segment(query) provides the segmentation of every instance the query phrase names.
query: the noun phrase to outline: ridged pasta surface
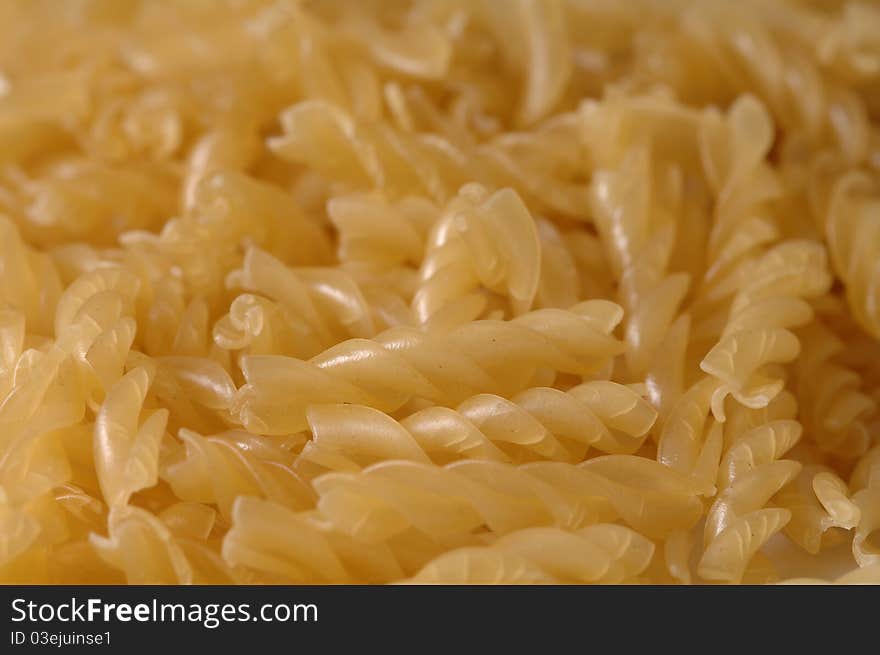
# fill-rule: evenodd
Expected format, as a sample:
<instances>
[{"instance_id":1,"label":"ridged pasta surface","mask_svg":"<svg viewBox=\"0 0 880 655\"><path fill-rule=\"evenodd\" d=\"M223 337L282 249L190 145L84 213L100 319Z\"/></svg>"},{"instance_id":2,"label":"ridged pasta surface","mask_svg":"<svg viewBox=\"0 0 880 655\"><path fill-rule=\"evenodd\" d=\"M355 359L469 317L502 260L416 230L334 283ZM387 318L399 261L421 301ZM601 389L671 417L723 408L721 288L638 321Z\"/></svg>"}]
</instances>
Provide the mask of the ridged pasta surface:
<instances>
[{"instance_id":1,"label":"ridged pasta surface","mask_svg":"<svg viewBox=\"0 0 880 655\"><path fill-rule=\"evenodd\" d=\"M99 0L1 0L0 5L0 583L129 584L880 584L880 6L866 0Z\"/></svg>"}]
</instances>

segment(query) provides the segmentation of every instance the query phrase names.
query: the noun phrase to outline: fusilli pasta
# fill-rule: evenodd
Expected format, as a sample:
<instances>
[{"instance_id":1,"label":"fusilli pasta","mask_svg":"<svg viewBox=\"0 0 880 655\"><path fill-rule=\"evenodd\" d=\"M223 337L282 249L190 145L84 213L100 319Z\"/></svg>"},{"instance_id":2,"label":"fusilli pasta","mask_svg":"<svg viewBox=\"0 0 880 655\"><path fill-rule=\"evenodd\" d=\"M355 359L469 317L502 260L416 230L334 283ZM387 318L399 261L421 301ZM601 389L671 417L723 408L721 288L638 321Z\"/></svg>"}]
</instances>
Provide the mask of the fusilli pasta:
<instances>
[{"instance_id":1,"label":"fusilli pasta","mask_svg":"<svg viewBox=\"0 0 880 655\"><path fill-rule=\"evenodd\" d=\"M130 584L577 584L880 583L880 12L871 2L776 0L219 0L214 2L126 0L0 1L0 583Z\"/></svg>"}]
</instances>

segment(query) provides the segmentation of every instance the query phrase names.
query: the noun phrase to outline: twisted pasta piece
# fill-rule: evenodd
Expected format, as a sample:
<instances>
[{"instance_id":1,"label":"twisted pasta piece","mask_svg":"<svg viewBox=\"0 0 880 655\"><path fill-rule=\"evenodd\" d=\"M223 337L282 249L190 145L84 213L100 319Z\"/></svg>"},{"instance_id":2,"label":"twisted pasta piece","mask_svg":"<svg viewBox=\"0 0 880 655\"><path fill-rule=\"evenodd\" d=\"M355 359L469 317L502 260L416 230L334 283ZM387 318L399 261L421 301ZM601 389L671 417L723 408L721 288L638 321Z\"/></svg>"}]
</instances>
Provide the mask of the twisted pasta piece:
<instances>
[{"instance_id":1,"label":"twisted pasta piece","mask_svg":"<svg viewBox=\"0 0 880 655\"><path fill-rule=\"evenodd\" d=\"M583 173L591 167L588 154L580 139L581 126L577 112L558 115L542 122L528 131L501 134L482 144L475 146L461 146L467 157L473 160L473 167L469 172L472 178L491 188L513 187L532 211L549 216L563 216L572 221L581 222L588 220L588 194Z\"/></svg>"},{"instance_id":2,"label":"twisted pasta piece","mask_svg":"<svg viewBox=\"0 0 880 655\"><path fill-rule=\"evenodd\" d=\"M420 193L442 203L468 180L456 167L464 161L463 155L441 138L401 132L384 123L373 124L357 121L339 106L323 100L305 100L285 110L280 117L285 135L268 139L268 146L279 156L292 162L305 164L330 180L339 181L351 189L379 188L393 197Z\"/></svg>"},{"instance_id":3,"label":"twisted pasta piece","mask_svg":"<svg viewBox=\"0 0 880 655\"><path fill-rule=\"evenodd\" d=\"M14 385L15 371L16 364L24 348L26 333L26 317L21 311L10 309L0 310L0 398L4 398Z\"/></svg>"},{"instance_id":4,"label":"twisted pasta piece","mask_svg":"<svg viewBox=\"0 0 880 655\"><path fill-rule=\"evenodd\" d=\"M292 269L262 250L251 248L246 253L241 267L227 276L227 286L241 288L249 292L238 296L232 303L229 312L214 325L213 336L215 343L222 348L232 350L246 349L252 354L281 353L301 357L309 357L346 338L374 336L375 332L373 311L359 285L344 272L330 268L302 268Z\"/></svg>"},{"instance_id":5,"label":"twisted pasta piece","mask_svg":"<svg viewBox=\"0 0 880 655\"><path fill-rule=\"evenodd\" d=\"M216 129L204 135L194 146L189 155L186 179L182 183L182 203L185 209L191 211L195 209L199 201L199 186L215 174L232 171L242 172L252 165L259 156L260 145L256 127L248 122L224 121L223 129Z\"/></svg>"},{"instance_id":6,"label":"twisted pasta piece","mask_svg":"<svg viewBox=\"0 0 880 655\"><path fill-rule=\"evenodd\" d=\"M860 584L877 585L880 581L880 566L876 565L870 565L863 568L859 568L855 570L838 577L832 581L818 578L792 578L782 581L777 584L788 585L822 585L826 584L845 585L855 585Z\"/></svg>"},{"instance_id":7,"label":"twisted pasta piece","mask_svg":"<svg viewBox=\"0 0 880 655\"><path fill-rule=\"evenodd\" d=\"M816 161L814 173L816 190L813 207L827 239L831 261L835 271L844 283L849 307L859 324L876 338L880 336L880 267L877 255L880 250L880 185L875 174L860 169L839 171L841 164L827 157Z\"/></svg>"},{"instance_id":8,"label":"twisted pasta piece","mask_svg":"<svg viewBox=\"0 0 880 655\"><path fill-rule=\"evenodd\" d=\"M338 256L344 270L357 281L374 312L377 324L384 327L403 324L416 324L410 304L419 284L418 267L422 261L429 232L440 216L440 209L427 199L416 196L407 196L394 203L378 193L352 194L331 198L326 204L326 211L339 236Z\"/></svg>"},{"instance_id":9,"label":"twisted pasta piece","mask_svg":"<svg viewBox=\"0 0 880 655\"><path fill-rule=\"evenodd\" d=\"M503 189L490 196L483 187L474 184L463 187L447 207L444 214L433 227L426 249L421 269L421 281L412 303L419 321L427 327L453 327L478 318L485 310L487 302L481 290L496 292L509 301L509 312L515 316L530 310L537 290L541 266L541 253L536 225L531 215L513 189Z\"/></svg>"},{"instance_id":10,"label":"twisted pasta piece","mask_svg":"<svg viewBox=\"0 0 880 655\"><path fill-rule=\"evenodd\" d=\"M475 144L472 139L445 138L431 132L415 132L397 129L388 123L358 120L339 105L323 100L306 100L292 106L280 115L284 135L268 139L269 148L288 161L307 165L326 180L342 184L345 191L377 189L393 199L422 194L439 203L446 203L466 183L477 182L492 190L510 186L521 194L526 203L537 211L552 210L583 222L587 195L580 180L585 160L579 144L576 115L562 115L523 133L506 134L483 144Z\"/></svg>"},{"instance_id":11,"label":"twisted pasta piece","mask_svg":"<svg viewBox=\"0 0 880 655\"><path fill-rule=\"evenodd\" d=\"M120 167L84 159L62 159L55 162L44 175L24 185L26 207L24 213L35 227L36 234L55 232L55 239L64 234L68 240L87 240L111 246L123 231L157 229L175 210L175 185L173 175L166 166L159 164L132 165ZM111 199L104 191L108 188L116 188L120 195Z\"/></svg>"},{"instance_id":12,"label":"twisted pasta piece","mask_svg":"<svg viewBox=\"0 0 880 655\"><path fill-rule=\"evenodd\" d=\"M487 24L495 33L506 65L524 71L524 87L516 112L515 123L522 125L530 124L549 113L562 95L571 73L571 48L565 27L566 10L562 2L555 0L548 2L537 0L516 0L510 6L502 7L491 1L480 3L480 10L487 13Z\"/></svg>"},{"instance_id":13,"label":"twisted pasta piece","mask_svg":"<svg viewBox=\"0 0 880 655\"><path fill-rule=\"evenodd\" d=\"M55 309L55 326L56 342L69 351L76 364L89 407L96 412L110 389L122 376L125 364L136 338L136 322L134 317L140 285L139 279L124 267L104 266L82 274L71 283L60 297Z\"/></svg>"},{"instance_id":14,"label":"twisted pasta piece","mask_svg":"<svg viewBox=\"0 0 880 655\"><path fill-rule=\"evenodd\" d=\"M26 582L45 584L83 584L90 582L121 583L120 579L107 567L101 564L85 540L89 531L100 528L106 520L106 510L102 504L72 484L61 484L50 492L29 502L26 507L17 509L7 503L2 491L0 496L4 525L2 558L0 556L0 578L6 584L18 584ZM21 567L29 569L29 576L22 576Z\"/></svg>"},{"instance_id":15,"label":"twisted pasta piece","mask_svg":"<svg viewBox=\"0 0 880 655\"><path fill-rule=\"evenodd\" d=\"M870 435L867 420L876 410L877 403L861 389L861 378L857 373L835 361L843 348L843 344L834 333L817 320L798 331L798 337L802 345L802 352L795 365L797 389L801 408L801 420L804 424L808 434L821 450L839 457L851 459L863 455L870 446Z\"/></svg>"},{"instance_id":16,"label":"twisted pasta piece","mask_svg":"<svg viewBox=\"0 0 880 655\"><path fill-rule=\"evenodd\" d=\"M174 267L175 276L185 281L190 292L214 300L225 294L225 275L240 263L242 246L257 245L289 262L299 265L320 265L333 259L330 239L321 226L301 213L290 195L270 184L233 171L212 174L198 185L193 206L184 216L167 221L159 234L136 230L123 233L119 240L126 248L149 252L166 261L169 268ZM212 253L212 257L201 256L206 252Z\"/></svg>"},{"instance_id":17,"label":"twisted pasta piece","mask_svg":"<svg viewBox=\"0 0 880 655\"><path fill-rule=\"evenodd\" d=\"M187 429L180 429L179 436L185 447L184 453L174 452L169 454L162 466L161 477L168 482L177 497L189 502L212 504L217 506L223 519L230 520L234 500L241 496L252 496L268 499L295 510L304 510L313 506L315 495L290 468L294 456L285 448L271 440L239 431L234 431L206 437Z\"/></svg>"},{"instance_id":18,"label":"twisted pasta piece","mask_svg":"<svg viewBox=\"0 0 880 655\"><path fill-rule=\"evenodd\" d=\"M57 271L48 256L31 249L26 245L14 223L4 216L0 216L0 259L3 263L3 275L0 275L0 303L7 309L14 309L22 312L31 333L49 336L52 332L52 324L53 310L62 292L62 287Z\"/></svg>"},{"instance_id":19,"label":"twisted pasta piece","mask_svg":"<svg viewBox=\"0 0 880 655\"><path fill-rule=\"evenodd\" d=\"M595 235L584 229L575 229L563 234L563 240L574 261L580 280L580 285L583 297L613 297L615 282L606 259L600 239Z\"/></svg>"},{"instance_id":20,"label":"twisted pasta piece","mask_svg":"<svg viewBox=\"0 0 880 655\"><path fill-rule=\"evenodd\" d=\"M576 256L566 238L567 234L555 226L551 221L538 218L536 224L541 249L539 277L534 304L535 308L555 307L559 308L570 307L583 297L600 297L601 294L584 293L582 277Z\"/></svg>"},{"instance_id":21,"label":"twisted pasta piece","mask_svg":"<svg viewBox=\"0 0 880 655\"><path fill-rule=\"evenodd\" d=\"M152 399L169 410L169 431L175 432L184 425L207 431L226 428L234 419L230 414L236 391L233 381L226 369L215 361L202 357L179 357L173 356L150 358L137 351L131 351L126 361L127 369L142 368L147 371L152 380L149 393Z\"/></svg>"},{"instance_id":22,"label":"twisted pasta piece","mask_svg":"<svg viewBox=\"0 0 880 655\"><path fill-rule=\"evenodd\" d=\"M833 82L810 57L828 31L817 25L814 16L799 12L788 12L783 16L770 17L779 8L759 2L750 2L748 10L742 11L723 3L701 3L682 13L680 24L681 51L689 51L688 61L700 61L700 67L689 66L686 70L699 75L682 75L685 69L673 73L673 82L684 97L733 97L746 91L756 93L773 113L773 117L787 133L796 135L814 148L830 141L854 160L865 154L868 119L863 108L851 90ZM800 29L789 29L795 24Z\"/></svg>"},{"instance_id":23,"label":"twisted pasta piece","mask_svg":"<svg viewBox=\"0 0 880 655\"><path fill-rule=\"evenodd\" d=\"M429 231L439 218L439 210L434 204L419 196L405 197L396 202L391 202L380 194L363 193L334 197L327 202L327 215L339 234L338 256L341 262L364 264L385 267L404 265L416 266L421 262Z\"/></svg>"},{"instance_id":24,"label":"twisted pasta piece","mask_svg":"<svg viewBox=\"0 0 880 655\"><path fill-rule=\"evenodd\" d=\"M503 543L525 558L543 562L544 568L556 577L570 579L571 574L582 581L618 582L638 574L650 561L654 546L637 532L665 535L670 522L686 530L698 520L700 504L683 480L649 460L611 457L583 468L562 464L533 464L519 468L488 462L463 462L443 468L406 462L384 462L356 475L334 474L321 477L314 483L320 494L318 511L296 513L276 502L241 495L232 505L232 527L223 540L223 556L228 565L269 576L269 581L308 582L394 581L413 575L450 548ZM578 548L572 569L556 569L534 551L535 537L546 537L555 549ZM493 546L488 552L480 551L475 558L497 572L499 565L510 576L519 565L508 570ZM617 525L592 525L619 516L633 524L633 530ZM469 551L454 553L453 562L474 559ZM492 533L474 531L484 520Z\"/></svg>"},{"instance_id":25,"label":"twisted pasta piece","mask_svg":"<svg viewBox=\"0 0 880 655\"><path fill-rule=\"evenodd\" d=\"M319 495L317 508L337 529L364 541L376 544L414 528L442 544L472 533L484 526L497 535L533 526L554 526L573 529L618 516L639 532L651 536L664 536L677 529L691 528L701 514L701 505L688 481L661 465L639 457L612 455L589 460L578 467L562 463L540 462L517 467L489 461L461 461L443 467L403 461L385 461L355 473L329 473L312 482Z\"/></svg>"},{"instance_id":26,"label":"twisted pasta piece","mask_svg":"<svg viewBox=\"0 0 880 655\"><path fill-rule=\"evenodd\" d=\"M23 508L14 505L10 502L4 489L0 486L0 572L5 572L6 564L25 552L36 540L41 530L39 521Z\"/></svg>"},{"instance_id":27,"label":"twisted pasta piece","mask_svg":"<svg viewBox=\"0 0 880 655\"><path fill-rule=\"evenodd\" d=\"M860 523L861 512L857 505L850 499L846 484L833 471L818 465L806 465L802 470L793 483L783 488L775 497L776 502L791 511L791 520L785 527L785 532L793 541L813 555L821 550L823 534L833 528L852 529Z\"/></svg>"},{"instance_id":28,"label":"twisted pasta piece","mask_svg":"<svg viewBox=\"0 0 880 655\"><path fill-rule=\"evenodd\" d=\"M139 426L139 419L151 380L147 370L138 367L122 377L108 392L95 423L95 463L97 475L103 496L108 506L112 508L127 505L133 493L156 484L158 480L158 466L160 441L164 435L169 413L167 409L154 410Z\"/></svg>"},{"instance_id":29,"label":"twisted pasta piece","mask_svg":"<svg viewBox=\"0 0 880 655\"><path fill-rule=\"evenodd\" d=\"M613 303L598 300L581 303L567 311L554 309L537 310L508 321L476 321L439 335L429 335L415 329L393 328L370 340L353 339L344 342L307 361L275 356L247 356L241 362L247 384L239 390L237 402L241 423L251 431L263 434L286 434L306 429L306 408L315 403L346 402L367 405L387 412L396 410L416 396L440 403L458 403L477 393L485 392L508 396L529 386L539 371L548 369L578 375L590 375L623 349L609 334L621 319L621 309Z\"/></svg>"},{"instance_id":30,"label":"twisted pasta piece","mask_svg":"<svg viewBox=\"0 0 880 655\"><path fill-rule=\"evenodd\" d=\"M880 23L880 11L870 5L856 4L846 4L842 9L841 15L830 26L816 46L816 54L823 63L832 65L836 71L845 74L846 78L859 77L870 79L880 73L880 50L878 46L876 34Z\"/></svg>"},{"instance_id":31,"label":"twisted pasta piece","mask_svg":"<svg viewBox=\"0 0 880 655\"><path fill-rule=\"evenodd\" d=\"M770 499L800 473L801 465L798 461L780 459L801 438L802 428L796 421L783 419L764 422L751 429L733 434L733 442L723 455L719 472L720 492L708 512L704 531L705 549L699 563L698 572L703 579L736 583L741 580L750 560L768 539L791 520L791 510L765 506Z\"/></svg>"},{"instance_id":32,"label":"twisted pasta piece","mask_svg":"<svg viewBox=\"0 0 880 655\"><path fill-rule=\"evenodd\" d=\"M492 188L513 187L534 212L554 215L559 214L575 221L585 221L583 207L588 196L583 171L590 167L587 153L580 140L580 122L576 112L556 115L525 131L497 134L498 116L487 116L474 98L459 97L447 113L439 109L421 87L410 85L402 88L395 84L394 103L399 109L395 114L405 114L406 131L417 130L440 135L452 148L449 153L461 155L460 167L466 168L469 178ZM481 143L473 131L474 127L490 139Z\"/></svg>"},{"instance_id":33,"label":"twisted pasta piece","mask_svg":"<svg viewBox=\"0 0 880 655\"><path fill-rule=\"evenodd\" d=\"M860 511L861 516L853 537L852 550L857 563L862 567L873 567L880 563L880 545L877 540L877 533L880 528L880 447L875 446L861 459L850 480L850 488L853 493L852 500Z\"/></svg>"},{"instance_id":34,"label":"twisted pasta piece","mask_svg":"<svg viewBox=\"0 0 880 655\"><path fill-rule=\"evenodd\" d=\"M86 409L85 393L79 384L77 366L68 352L53 343L46 351L26 350L19 358L15 373L15 384L0 404L0 486L5 488L8 501L18 506L35 500L67 481L71 473L61 442L61 434L64 429L77 425L84 417Z\"/></svg>"},{"instance_id":35,"label":"twisted pasta piece","mask_svg":"<svg viewBox=\"0 0 880 655\"><path fill-rule=\"evenodd\" d=\"M806 241L788 240L769 250L754 265L749 277L741 286L733 302L721 340L706 355L700 364L702 370L720 380L722 384L713 394L712 409L714 415L720 422L725 420L723 401L729 394L746 407L757 408L766 406L783 388L783 381L767 374L772 365L789 362L798 355L800 348L797 336L788 329L808 323L814 313L803 298L816 297L827 291L832 281L826 269L825 251L821 245Z\"/></svg>"},{"instance_id":36,"label":"twisted pasta piece","mask_svg":"<svg viewBox=\"0 0 880 655\"><path fill-rule=\"evenodd\" d=\"M19 355L15 364L13 385L0 404L0 519L4 523L0 541L0 578L10 583L22 582L15 569L20 564L33 572L46 571L46 558L49 550L69 537L63 514L55 500L55 489L68 482L72 474L62 438L63 432L82 421L86 408L86 399L78 380L78 368L69 352L55 344L50 344L45 351L27 349ZM70 349L72 343L68 340L63 345Z\"/></svg>"},{"instance_id":37,"label":"twisted pasta piece","mask_svg":"<svg viewBox=\"0 0 880 655\"><path fill-rule=\"evenodd\" d=\"M307 409L308 426L314 437L305 447L297 465L340 471L354 471L383 460L406 460L425 463L432 461L443 464L458 458L482 459L505 462L547 459L568 462L581 461L590 445L610 453L632 453L638 449L656 417L656 410L631 389L613 382L595 381L577 386L566 392L544 387L536 387L515 395L509 400L488 393L470 397L455 408L431 407L416 412L399 421L375 409L356 405L313 405Z\"/></svg>"},{"instance_id":38,"label":"twisted pasta piece","mask_svg":"<svg viewBox=\"0 0 880 655\"><path fill-rule=\"evenodd\" d=\"M653 543L627 527L611 524L598 524L570 532L554 528L529 528L503 536L489 546L481 548L467 548L450 551L426 565L419 573L407 582L418 584L554 584L567 583L618 584L633 579L645 570L652 559L655 547Z\"/></svg>"},{"instance_id":39,"label":"twisted pasta piece","mask_svg":"<svg viewBox=\"0 0 880 655\"><path fill-rule=\"evenodd\" d=\"M719 307L750 277L752 264L763 248L779 236L776 221L770 210L770 202L781 196L781 186L777 174L764 160L772 144L774 126L763 105L753 97L747 95L736 99L725 116L713 111L707 111L701 123L698 138L703 174L715 197L713 222L706 247L706 269L690 311L695 317L695 338L716 340L724 326L716 324L719 315L724 316Z\"/></svg>"},{"instance_id":40,"label":"twisted pasta piece","mask_svg":"<svg viewBox=\"0 0 880 655\"><path fill-rule=\"evenodd\" d=\"M392 546L387 544L369 544L354 539L333 529L321 516L306 512L296 513L276 503L247 496L239 496L232 507L232 527L223 539L222 554L225 561L235 569L242 569L249 576L260 576L272 582L305 583L348 583L360 581L371 583L385 583L404 578L408 571L403 567L406 558Z\"/></svg>"},{"instance_id":41,"label":"twisted pasta piece","mask_svg":"<svg viewBox=\"0 0 880 655\"><path fill-rule=\"evenodd\" d=\"M173 514L166 510L165 518L171 525L146 510L130 505L111 508L108 520L108 536L90 535L90 544L107 564L123 572L128 584L230 584L236 582L236 575L217 555L194 539L175 534Z\"/></svg>"},{"instance_id":42,"label":"twisted pasta piece","mask_svg":"<svg viewBox=\"0 0 880 655\"><path fill-rule=\"evenodd\" d=\"M723 427L715 418L710 416L711 400L721 384L716 379L707 376L689 388L674 405L665 421L658 444L657 461L690 477L700 486L701 494L710 497L716 494L717 471L723 447Z\"/></svg>"},{"instance_id":43,"label":"twisted pasta piece","mask_svg":"<svg viewBox=\"0 0 880 655\"><path fill-rule=\"evenodd\" d=\"M646 147L633 149L617 169L599 171L593 176L594 210L596 223L619 277L621 303L626 312L626 339L628 346L626 356L629 372L636 379L643 379L654 366L654 360L675 318L689 286L689 276L684 273L667 274L666 269L675 241L675 229L671 214L663 200L657 197L665 194L675 196L680 194L681 178L675 176L676 168L669 169L670 189L658 189L659 184L651 170L650 154Z\"/></svg>"},{"instance_id":44,"label":"twisted pasta piece","mask_svg":"<svg viewBox=\"0 0 880 655\"><path fill-rule=\"evenodd\" d=\"M210 177L198 187L196 204L188 220L195 218L198 223L214 223L217 227L216 232L233 242L246 238L250 243L261 247L289 262L294 262L300 265L319 265L331 260L332 249L329 237L319 224L297 210L289 195L272 185L243 174L225 172ZM200 236L200 230L196 229L194 236ZM185 244L178 242L174 246Z\"/></svg>"}]
</instances>

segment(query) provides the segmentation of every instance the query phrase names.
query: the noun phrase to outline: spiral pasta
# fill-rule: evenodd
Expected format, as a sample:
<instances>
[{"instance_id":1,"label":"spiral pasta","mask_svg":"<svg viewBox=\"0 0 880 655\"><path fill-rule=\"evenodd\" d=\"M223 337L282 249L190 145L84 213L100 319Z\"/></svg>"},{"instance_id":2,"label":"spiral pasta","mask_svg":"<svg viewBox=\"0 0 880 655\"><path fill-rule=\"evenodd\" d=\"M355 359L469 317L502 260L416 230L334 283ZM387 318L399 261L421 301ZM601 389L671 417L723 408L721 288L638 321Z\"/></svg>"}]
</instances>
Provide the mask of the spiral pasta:
<instances>
[{"instance_id":1,"label":"spiral pasta","mask_svg":"<svg viewBox=\"0 0 880 655\"><path fill-rule=\"evenodd\" d=\"M241 362L247 384L240 390L237 403L243 425L259 432L280 434L305 429L305 408L310 404L331 401L363 403L385 411L397 410L414 397L443 402L457 402L479 390L506 395L527 387L540 371L549 369L565 373L587 375L597 371L622 347L608 334L621 319L620 307L607 301L586 301L569 310L540 309L507 321L473 321L443 335L429 334L406 328L393 328L370 340L347 340L307 361L271 356L250 356ZM518 357L515 370L508 365L514 348ZM291 396L293 385L299 385L299 393ZM390 367L396 371L394 377L386 375ZM276 398L269 392L273 389L282 393Z\"/></svg>"},{"instance_id":2,"label":"spiral pasta","mask_svg":"<svg viewBox=\"0 0 880 655\"><path fill-rule=\"evenodd\" d=\"M780 0L400 0L102 1L0 1L0 584L591 584L880 583L880 15L872 3Z\"/></svg>"},{"instance_id":3,"label":"spiral pasta","mask_svg":"<svg viewBox=\"0 0 880 655\"><path fill-rule=\"evenodd\" d=\"M455 326L478 318L490 304L479 291L496 291L508 299L509 306L499 308L506 314L519 315L533 305L541 269L541 252L535 223L520 199L511 189L503 189L488 197L484 189L476 185L469 185L462 188L443 216L435 223L426 248L420 275L420 283L413 300L416 315L421 323L441 327Z\"/></svg>"},{"instance_id":4,"label":"spiral pasta","mask_svg":"<svg viewBox=\"0 0 880 655\"><path fill-rule=\"evenodd\" d=\"M454 550L426 565L410 582L422 584L434 582L445 584L549 584L567 582L609 584L620 583L634 578L646 568L653 554L654 544L625 527L611 524L596 524L571 533L544 528L531 528L502 537L489 547Z\"/></svg>"},{"instance_id":5,"label":"spiral pasta","mask_svg":"<svg viewBox=\"0 0 880 655\"><path fill-rule=\"evenodd\" d=\"M355 405L313 405L306 416L314 439L306 445L300 457L319 466L325 461L332 462L330 468L354 469L384 459L403 459L422 462L469 458L508 462L538 459L572 462L582 459L591 446L608 453L628 453L637 451L656 419L656 411L631 389L612 382L596 381L577 386L565 392L546 387L535 387L517 394L509 400L492 394L481 394L467 399L454 409L430 407L411 414L398 422L378 410Z\"/></svg>"}]
</instances>

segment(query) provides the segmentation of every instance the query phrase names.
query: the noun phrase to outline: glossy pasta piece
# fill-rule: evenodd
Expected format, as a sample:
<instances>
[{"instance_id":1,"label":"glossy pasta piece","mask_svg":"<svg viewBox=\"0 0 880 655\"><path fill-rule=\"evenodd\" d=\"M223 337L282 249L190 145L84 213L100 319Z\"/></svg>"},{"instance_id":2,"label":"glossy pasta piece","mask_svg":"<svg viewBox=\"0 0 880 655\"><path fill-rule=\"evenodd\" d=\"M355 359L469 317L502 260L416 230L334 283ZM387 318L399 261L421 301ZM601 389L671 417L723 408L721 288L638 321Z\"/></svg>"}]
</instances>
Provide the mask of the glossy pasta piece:
<instances>
[{"instance_id":1,"label":"glossy pasta piece","mask_svg":"<svg viewBox=\"0 0 880 655\"><path fill-rule=\"evenodd\" d=\"M831 281L826 269L826 255L821 246L807 242L789 241L770 250L755 263L754 276L742 285L733 302L730 315L720 341L705 357L700 365L702 370L720 379L724 383L713 395L713 413L718 420L724 420L723 399L729 393L741 404L753 408L765 407L782 388L783 382L765 374L769 365L789 362L800 354L800 342L789 329L807 323L812 317L811 309L800 297L811 298L827 291Z\"/></svg>"},{"instance_id":2,"label":"glossy pasta piece","mask_svg":"<svg viewBox=\"0 0 880 655\"><path fill-rule=\"evenodd\" d=\"M164 435L169 411L162 409L152 412L142 422L140 417L151 380L149 374L142 367L133 370L117 382L108 394L96 419L94 443L96 468L104 499L110 507L125 506L133 493L156 484L158 477L158 462L160 442Z\"/></svg>"},{"instance_id":3,"label":"glossy pasta piece","mask_svg":"<svg viewBox=\"0 0 880 655\"><path fill-rule=\"evenodd\" d=\"M113 566L123 571L129 584L188 584L193 582L193 568L179 544L167 526L149 512L133 506L120 506L112 509L108 521L108 537L92 534L90 541L100 557Z\"/></svg>"},{"instance_id":4,"label":"glossy pasta piece","mask_svg":"<svg viewBox=\"0 0 880 655\"><path fill-rule=\"evenodd\" d=\"M801 403L803 419L811 437L820 449L840 457L855 458L865 453L870 443L868 421L877 408L876 401L867 394L859 374L839 361L839 355L844 347L843 342L825 326L817 322L799 331L804 350L797 364L798 374L797 390Z\"/></svg>"},{"instance_id":5,"label":"glossy pasta piece","mask_svg":"<svg viewBox=\"0 0 880 655\"><path fill-rule=\"evenodd\" d=\"M267 439L241 432L233 432L205 437L191 430L181 429L179 436L184 445L183 452L169 453L162 467L161 477L170 484L172 489L179 498L192 503L209 503L215 505L225 519L229 520L235 499L242 495L269 499L283 506L299 510L311 507L314 501L314 494L291 468L294 456L285 448Z\"/></svg>"},{"instance_id":6,"label":"glossy pasta piece","mask_svg":"<svg viewBox=\"0 0 880 655\"><path fill-rule=\"evenodd\" d=\"M503 189L491 195L479 185L469 185L462 188L433 227L427 245L420 273L420 284L413 300L416 315L423 324L447 329L480 317L488 303L481 291L496 292L510 304L505 313L515 316L531 309L537 290L541 265L541 254L535 221L514 190Z\"/></svg>"},{"instance_id":7,"label":"glossy pasta piece","mask_svg":"<svg viewBox=\"0 0 880 655\"><path fill-rule=\"evenodd\" d=\"M615 584L635 577L645 569L653 556L654 544L626 527L607 524L601 524L571 532L550 528L532 528L508 534L486 548L469 548L452 551L431 562L408 582L419 584L528 584L569 583Z\"/></svg>"},{"instance_id":8,"label":"glossy pasta piece","mask_svg":"<svg viewBox=\"0 0 880 655\"><path fill-rule=\"evenodd\" d=\"M355 405L312 405L306 412L313 439L305 448L297 464L324 468L364 466L386 459L444 463L460 458L484 459L504 462L545 459L574 462L591 446L609 452L631 452L638 448L657 415L650 405L629 388L612 382L596 381L577 386L565 393L555 389L536 387L517 394L509 400L496 395L482 394L467 399L454 410L440 407L430 407L407 416L399 422L373 408Z\"/></svg>"},{"instance_id":9,"label":"glossy pasta piece","mask_svg":"<svg viewBox=\"0 0 880 655\"><path fill-rule=\"evenodd\" d=\"M582 375L590 373L621 350L619 343L608 334L620 320L620 308L608 301L586 301L568 311L544 309L528 313L506 322L485 320L468 323L444 335L427 335L421 331L398 328L384 332L372 340L347 340L308 361L272 356L250 356L241 362L247 383L239 392L238 403L242 424L251 430L266 434L281 434L305 429L305 407L320 402L348 402L368 405L384 411L395 411L415 396L438 402L459 402L478 391L510 395L526 387L539 369L548 368ZM509 359L513 352L518 353L515 367Z\"/></svg>"},{"instance_id":10,"label":"glossy pasta piece","mask_svg":"<svg viewBox=\"0 0 880 655\"><path fill-rule=\"evenodd\" d=\"M537 0L130 2L79 0L58 11L45 2L0 2L0 580L8 584L774 583L876 584L880 559L880 362L880 127L880 13L871 3Z\"/></svg>"}]
</instances>

